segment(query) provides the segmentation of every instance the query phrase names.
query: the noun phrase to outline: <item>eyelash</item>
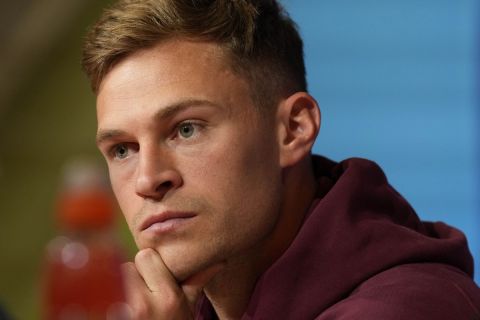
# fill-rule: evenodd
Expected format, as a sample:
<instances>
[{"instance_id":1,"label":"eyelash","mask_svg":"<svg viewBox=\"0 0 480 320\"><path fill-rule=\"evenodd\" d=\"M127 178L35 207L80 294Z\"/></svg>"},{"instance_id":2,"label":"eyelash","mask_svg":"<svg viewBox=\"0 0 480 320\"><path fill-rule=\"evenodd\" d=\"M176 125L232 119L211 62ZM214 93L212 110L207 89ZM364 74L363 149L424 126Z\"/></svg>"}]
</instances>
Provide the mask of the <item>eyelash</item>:
<instances>
[{"instance_id":1,"label":"eyelash","mask_svg":"<svg viewBox=\"0 0 480 320\"><path fill-rule=\"evenodd\" d=\"M116 155L116 153L120 147L124 147L127 151L125 158L128 157L129 156L132 149L135 149L132 143L119 143L114 145L109 149L108 153L110 157L111 158L117 160L123 160L124 158L121 158Z\"/></svg>"},{"instance_id":2,"label":"eyelash","mask_svg":"<svg viewBox=\"0 0 480 320\"><path fill-rule=\"evenodd\" d=\"M195 135L198 135L200 131L204 129L205 125L201 123L194 121L184 121L178 124L175 128L173 138L174 139L190 140L195 138ZM117 160L122 160L129 156L131 150L136 148L132 148L132 143L119 143L114 145L109 149L108 153L111 158ZM193 126L194 131L191 137L182 137L180 133L181 128L187 126ZM125 158L119 158L116 154L120 147L124 147L128 152Z\"/></svg>"},{"instance_id":3,"label":"eyelash","mask_svg":"<svg viewBox=\"0 0 480 320\"><path fill-rule=\"evenodd\" d=\"M193 139L192 136L193 137L199 133L203 128L204 130L204 125L195 121L193 121L187 120L189 121L184 121L178 124L175 128L174 135L174 139L179 138L185 140ZM183 126L184 127L186 126L191 126L194 130L194 131L191 137L186 137L182 137L180 132Z\"/></svg>"}]
</instances>

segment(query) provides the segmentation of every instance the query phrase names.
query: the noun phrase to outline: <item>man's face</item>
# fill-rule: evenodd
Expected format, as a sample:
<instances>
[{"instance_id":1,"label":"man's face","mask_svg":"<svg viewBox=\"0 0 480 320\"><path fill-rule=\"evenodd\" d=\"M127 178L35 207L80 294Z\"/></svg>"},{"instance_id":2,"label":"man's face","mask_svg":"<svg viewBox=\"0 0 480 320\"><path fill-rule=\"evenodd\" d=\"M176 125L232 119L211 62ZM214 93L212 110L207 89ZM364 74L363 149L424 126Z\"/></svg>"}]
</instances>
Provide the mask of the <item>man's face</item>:
<instances>
[{"instance_id":1,"label":"man's face","mask_svg":"<svg viewBox=\"0 0 480 320\"><path fill-rule=\"evenodd\" d=\"M169 269L179 281L210 265L239 255L259 253L267 246L278 218L281 199L281 169L279 165L277 132L274 111L269 121L255 110L246 81L231 72L220 49L215 44L177 40L165 42L152 48L140 51L124 59L109 72L103 81L97 98L98 144L108 163L112 186L139 249L152 248L158 251Z\"/></svg>"}]
</instances>

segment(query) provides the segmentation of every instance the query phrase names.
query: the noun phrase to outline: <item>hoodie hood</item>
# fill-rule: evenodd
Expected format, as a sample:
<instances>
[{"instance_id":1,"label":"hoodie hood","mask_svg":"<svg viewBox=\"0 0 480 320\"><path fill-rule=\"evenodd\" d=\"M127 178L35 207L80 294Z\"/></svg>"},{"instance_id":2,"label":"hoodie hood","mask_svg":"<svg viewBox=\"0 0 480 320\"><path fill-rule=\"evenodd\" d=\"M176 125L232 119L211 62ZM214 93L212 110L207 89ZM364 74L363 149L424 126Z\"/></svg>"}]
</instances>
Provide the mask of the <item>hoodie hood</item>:
<instances>
[{"instance_id":1,"label":"hoodie hood","mask_svg":"<svg viewBox=\"0 0 480 320\"><path fill-rule=\"evenodd\" d=\"M443 223L422 222L404 198L390 186L381 168L373 162L364 159L354 158L337 163L316 155L313 160L318 186L317 195L295 239L283 254L259 279L243 319L313 319L337 302L345 298L358 286L373 276L398 265L416 263L438 263L450 265L463 271L471 276L473 271L473 260L467 246L465 237L461 232Z\"/></svg>"}]
</instances>

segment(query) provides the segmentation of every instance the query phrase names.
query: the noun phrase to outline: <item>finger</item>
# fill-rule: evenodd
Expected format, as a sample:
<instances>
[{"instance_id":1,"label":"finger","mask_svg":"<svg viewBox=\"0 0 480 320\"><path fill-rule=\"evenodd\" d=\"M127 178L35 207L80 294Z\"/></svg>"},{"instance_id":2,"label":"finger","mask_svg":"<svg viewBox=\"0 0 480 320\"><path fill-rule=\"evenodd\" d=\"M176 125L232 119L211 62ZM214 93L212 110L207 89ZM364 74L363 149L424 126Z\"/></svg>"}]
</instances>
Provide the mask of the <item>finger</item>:
<instances>
[{"instance_id":1,"label":"finger","mask_svg":"<svg viewBox=\"0 0 480 320\"><path fill-rule=\"evenodd\" d=\"M145 301L146 301L145 297L148 292L143 279L138 272L133 262L128 262L122 265L122 274L124 281L125 285L126 297L127 303L132 310L146 309Z\"/></svg>"},{"instance_id":2,"label":"finger","mask_svg":"<svg viewBox=\"0 0 480 320\"><path fill-rule=\"evenodd\" d=\"M180 290L173 276L166 266L161 257L156 251L150 248L146 248L138 252L135 257L135 265L145 284L152 293L159 294L169 294L174 293L179 294Z\"/></svg>"},{"instance_id":3,"label":"finger","mask_svg":"<svg viewBox=\"0 0 480 320\"><path fill-rule=\"evenodd\" d=\"M216 264L194 275L183 282L181 286L183 291L191 310L195 307L196 303L202 292L204 287L210 282L212 278L216 275L223 269L224 265L222 264Z\"/></svg>"}]
</instances>

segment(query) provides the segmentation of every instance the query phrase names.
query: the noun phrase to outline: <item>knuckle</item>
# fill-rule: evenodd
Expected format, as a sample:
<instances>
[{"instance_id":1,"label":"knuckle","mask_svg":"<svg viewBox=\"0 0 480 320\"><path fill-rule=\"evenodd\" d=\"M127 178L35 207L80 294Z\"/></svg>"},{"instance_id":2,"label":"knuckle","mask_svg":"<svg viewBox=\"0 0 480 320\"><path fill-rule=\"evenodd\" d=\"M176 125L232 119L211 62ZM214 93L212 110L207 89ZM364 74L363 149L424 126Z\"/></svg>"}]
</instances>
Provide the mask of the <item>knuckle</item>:
<instances>
[{"instance_id":1,"label":"knuckle","mask_svg":"<svg viewBox=\"0 0 480 320\"><path fill-rule=\"evenodd\" d=\"M135 256L135 262L136 264L140 263L144 263L148 261L151 261L155 253L153 249L149 248L147 248L139 251Z\"/></svg>"},{"instance_id":2,"label":"knuckle","mask_svg":"<svg viewBox=\"0 0 480 320\"><path fill-rule=\"evenodd\" d=\"M161 302L159 301L155 303L146 299L143 301L137 301L134 305L130 304L131 310L130 309L131 320L138 320L155 319L162 316L162 318L166 316L170 318L172 317L175 318L175 315L183 314L182 309L183 306L182 301L173 295L168 295L163 297ZM183 319L185 317L180 317Z\"/></svg>"}]
</instances>

